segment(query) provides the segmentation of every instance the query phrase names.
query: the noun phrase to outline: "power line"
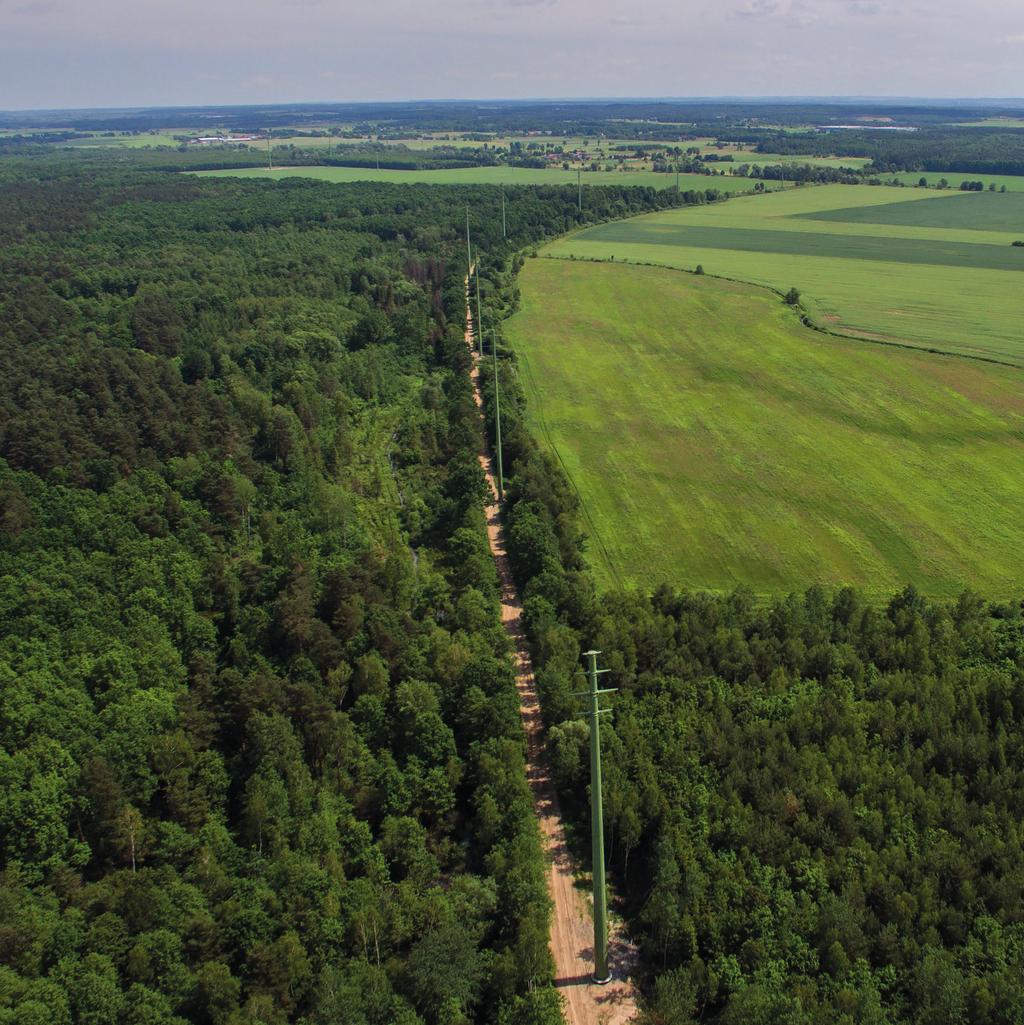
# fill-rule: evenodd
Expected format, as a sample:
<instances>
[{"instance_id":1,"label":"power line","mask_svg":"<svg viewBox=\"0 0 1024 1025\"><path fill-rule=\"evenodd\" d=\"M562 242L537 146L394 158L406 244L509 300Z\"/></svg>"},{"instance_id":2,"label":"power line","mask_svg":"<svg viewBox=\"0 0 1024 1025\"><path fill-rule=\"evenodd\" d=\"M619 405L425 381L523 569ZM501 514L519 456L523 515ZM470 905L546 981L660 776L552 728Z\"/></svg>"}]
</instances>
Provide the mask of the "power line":
<instances>
[{"instance_id":1,"label":"power line","mask_svg":"<svg viewBox=\"0 0 1024 1025\"><path fill-rule=\"evenodd\" d=\"M494 369L495 404L496 446L498 477L498 497L499 503L503 501L503 465L501 431L500 390L498 373L497 344L495 332L492 328L492 345Z\"/></svg>"}]
</instances>

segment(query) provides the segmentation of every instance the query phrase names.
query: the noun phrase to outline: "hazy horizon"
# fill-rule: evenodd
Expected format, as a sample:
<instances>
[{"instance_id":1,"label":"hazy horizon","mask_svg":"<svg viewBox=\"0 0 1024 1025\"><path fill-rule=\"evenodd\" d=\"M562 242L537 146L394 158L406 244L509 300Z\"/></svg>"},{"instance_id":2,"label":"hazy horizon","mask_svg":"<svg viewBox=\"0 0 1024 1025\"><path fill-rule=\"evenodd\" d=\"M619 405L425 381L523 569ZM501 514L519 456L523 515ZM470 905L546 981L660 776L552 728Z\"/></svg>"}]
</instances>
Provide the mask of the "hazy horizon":
<instances>
[{"instance_id":1,"label":"hazy horizon","mask_svg":"<svg viewBox=\"0 0 1024 1025\"><path fill-rule=\"evenodd\" d=\"M784 104L815 103L840 106L867 103L886 105L965 106L974 104L1011 107L1024 106L1024 95L1018 96L898 96L883 94L843 95L807 94L803 95L708 95L695 96L646 95L592 96L528 96L512 98L506 96L416 97L383 100L379 99L354 100L345 98L322 98L246 104L212 101L199 103L118 104L81 106L75 105L40 107L0 107L0 113L19 114L76 113L117 111L180 110L227 110L247 108L262 109L273 106L294 108L378 106L420 104L510 104L589 103L600 104L701 103Z\"/></svg>"},{"instance_id":2,"label":"hazy horizon","mask_svg":"<svg viewBox=\"0 0 1024 1025\"><path fill-rule=\"evenodd\" d=\"M704 98L1010 99L1023 91L1024 13L1012 0L982 0L969 10L949 2L903 5L887 0L730 0L716 5L654 0L627 13L613 0L440 0L429 7L402 0L338 6L319 0L243 3L225 0L215 6L184 0L175 5L117 0L75 6L64 0L0 0L0 109L13 110L422 101L442 97L486 100Z\"/></svg>"}]
</instances>

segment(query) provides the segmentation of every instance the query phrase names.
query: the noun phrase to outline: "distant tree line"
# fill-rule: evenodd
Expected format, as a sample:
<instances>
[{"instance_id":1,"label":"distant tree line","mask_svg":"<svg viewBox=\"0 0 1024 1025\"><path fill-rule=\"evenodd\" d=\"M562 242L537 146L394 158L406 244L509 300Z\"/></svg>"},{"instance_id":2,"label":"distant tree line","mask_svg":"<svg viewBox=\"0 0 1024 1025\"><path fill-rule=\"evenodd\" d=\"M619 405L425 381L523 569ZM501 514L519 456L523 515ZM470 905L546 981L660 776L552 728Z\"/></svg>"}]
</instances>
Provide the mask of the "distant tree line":
<instances>
[{"instance_id":1,"label":"distant tree line","mask_svg":"<svg viewBox=\"0 0 1024 1025\"><path fill-rule=\"evenodd\" d=\"M758 142L758 151L794 155L831 155L836 152L871 157L871 162L864 170L882 173L902 171L959 172L978 174L1024 175L1024 132L995 128L977 127L935 126L911 132L853 130L833 133L808 132L775 134Z\"/></svg>"}]
</instances>

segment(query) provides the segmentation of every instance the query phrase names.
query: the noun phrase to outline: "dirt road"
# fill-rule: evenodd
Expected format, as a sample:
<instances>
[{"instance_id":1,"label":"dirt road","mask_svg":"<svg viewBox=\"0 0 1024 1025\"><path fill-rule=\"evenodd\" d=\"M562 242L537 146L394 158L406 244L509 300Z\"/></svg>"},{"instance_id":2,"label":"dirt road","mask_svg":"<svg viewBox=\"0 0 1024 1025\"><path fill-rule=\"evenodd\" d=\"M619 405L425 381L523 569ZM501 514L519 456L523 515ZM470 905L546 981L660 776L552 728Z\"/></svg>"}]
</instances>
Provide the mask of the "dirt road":
<instances>
[{"instance_id":1,"label":"dirt road","mask_svg":"<svg viewBox=\"0 0 1024 1025\"><path fill-rule=\"evenodd\" d=\"M502 622L514 645L516 678L522 723L527 738L528 778L548 860L548 890L554 906L550 944L555 964L555 983L566 1000L565 1012L568 1025L621 1025L636 1016L636 991L627 977L637 952L613 932L609 945L609 963L613 980L602 987L591 982L593 947L593 924L590 899L574 885L574 868L564 834L558 800L549 772L539 703L528 646L522 625L522 609L506 553L497 500L496 475L489 452L483 447L478 457L488 480L491 497L486 508L487 527L491 551L496 563L501 583ZM469 282L466 278L466 343L474 351ZM481 367L475 360L472 372L475 400L482 413Z\"/></svg>"}]
</instances>

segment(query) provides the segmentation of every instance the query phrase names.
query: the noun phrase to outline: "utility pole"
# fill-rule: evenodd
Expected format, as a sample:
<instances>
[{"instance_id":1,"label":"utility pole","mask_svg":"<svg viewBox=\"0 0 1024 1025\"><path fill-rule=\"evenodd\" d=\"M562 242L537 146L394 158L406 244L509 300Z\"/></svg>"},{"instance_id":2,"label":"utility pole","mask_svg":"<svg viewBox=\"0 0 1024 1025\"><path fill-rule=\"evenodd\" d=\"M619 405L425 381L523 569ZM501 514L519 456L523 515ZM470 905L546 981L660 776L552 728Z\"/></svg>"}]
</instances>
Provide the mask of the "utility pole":
<instances>
[{"instance_id":1,"label":"utility pole","mask_svg":"<svg viewBox=\"0 0 1024 1025\"><path fill-rule=\"evenodd\" d=\"M273 170L272 158L272 141L270 135L268 135L267 140L268 164L268 170L271 171Z\"/></svg>"},{"instance_id":2,"label":"utility pole","mask_svg":"<svg viewBox=\"0 0 1024 1025\"><path fill-rule=\"evenodd\" d=\"M582 213L582 195L581 172L581 168L578 168L578 208L581 215Z\"/></svg>"},{"instance_id":3,"label":"utility pole","mask_svg":"<svg viewBox=\"0 0 1024 1025\"><path fill-rule=\"evenodd\" d=\"M500 412L500 390L498 374L497 345L495 331L492 328L492 346L494 366L495 404L496 448L498 475L498 500L500 504L503 500L503 469Z\"/></svg>"},{"instance_id":4,"label":"utility pole","mask_svg":"<svg viewBox=\"0 0 1024 1025\"><path fill-rule=\"evenodd\" d=\"M466 210L466 234L467 256L467 278L472 272L472 264L470 239L469 216L469 207L467 203Z\"/></svg>"},{"instance_id":5,"label":"utility pole","mask_svg":"<svg viewBox=\"0 0 1024 1025\"><path fill-rule=\"evenodd\" d=\"M482 359L483 355L482 326L479 275L479 258L475 271L476 298L477 316L476 330L478 343L478 356Z\"/></svg>"},{"instance_id":6,"label":"utility pole","mask_svg":"<svg viewBox=\"0 0 1024 1025\"><path fill-rule=\"evenodd\" d=\"M503 239L507 238L506 225L506 210L504 193L502 188L501 192L502 222Z\"/></svg>"},{"instance_id":7,"label":"utility pole","mask_svg":"<svg viewBox=\"0 0 1024 1025\"><path fill-rule=\"evenodd\" d=\"M591 981L602 986L611 980L607 959L607 904L604 851L603 806L601 770L599 717L603 714L609 714L609 710L599 708L599 696L617 689L613 688L598 689L597 676L610 670L597 668L597 656L602 652L591 650L584 653L588 661L587 675L590 688L581 695L589 698L589 707L585 713L590 725L592 838L594 945L594 969Z\"/></svg>"},{"instance_id":8,"label":"utility pole","mask_svg":"<svg viewBox=\"0 0 1024 1025\"><path fill-rule=\"evenodd\" d=\"M676 166L675 185L675 189L677 201L678 203L679 193L679 166L678 161Z\"/></svg>"}]
</instances>

